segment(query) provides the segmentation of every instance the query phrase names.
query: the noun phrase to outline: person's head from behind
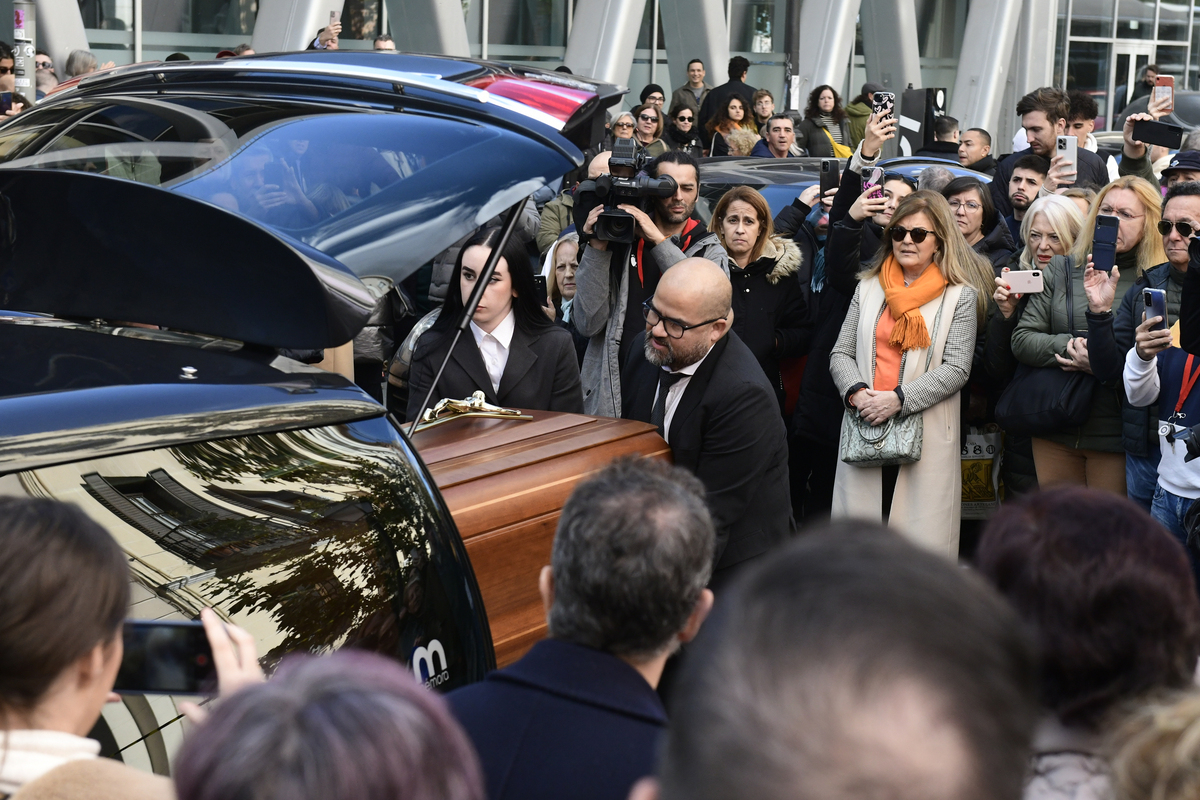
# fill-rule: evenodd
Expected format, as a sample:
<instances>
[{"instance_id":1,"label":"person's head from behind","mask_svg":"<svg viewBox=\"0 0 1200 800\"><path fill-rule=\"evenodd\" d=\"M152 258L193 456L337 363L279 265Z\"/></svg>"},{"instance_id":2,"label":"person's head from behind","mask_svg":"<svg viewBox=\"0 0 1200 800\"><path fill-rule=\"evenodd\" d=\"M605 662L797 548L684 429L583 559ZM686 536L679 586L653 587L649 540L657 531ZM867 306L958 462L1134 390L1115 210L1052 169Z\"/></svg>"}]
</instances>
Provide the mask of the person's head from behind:
<instances>
[{"instance_id":1,"label":"person's head from behind","mask_svg":"<svg viewBox=\"0 0 1200 800\"><path fill-rule=\"evenodd\" d=\"M961 177L953 180L941 191L947 200L960 230L969 244L973 245L993 231L998 219L990 193L977 178Z\"/></svg>"},{"instance_id":2,"label":"person's head from behind","mask_svg":"<svg viewBox=\"0 0 1200 800\"><path fill-rule=\"evenodd\" d=\"M1136 251L1137 267L1142 272L1166 261L1162 238L1158 230L1162 207L1162 195L1158 187L1137 176L1122 176L1108 184L1099 192L1073 252L1079 264L1087 264L1087 257L1091 252L1097 215L1115 216L1118 221L1116 252L1120 254Z\"/></svg>"},{"instance_id":3,"label":"person's head from behind","mask_svg":"<svg viewBox=\"0 0 1200 800\"><path fill-rule=\"evenodd\" d=\"M688 258L676 264L661 277L654 295L645 302L643 311L646 327L644 350L647 360L652 364L678 370L699 362L730 329L733 321L730 281L724 272L712 262L701 258Z\"/></svg>"},{"instance_id":4,"label":"person's head from behind","mask_svg":"<svg viewBox=\"0 0 1200 800\"><path fill-rule=\"evenodd\" d=\"M94 54L89 51L76 49L72 51L68 56L65 68L65 77L69 78L90 73L96 71L98 64L97 60Z\"/></svg>"},{"instance_id":5,"label":"person's head from behind","mask_svg":"<svg viewBox=\"0 0 1200 800\"><path fill-rule=\"evenodd\" d=\"M692 649L676 687L660 769L660 800L965 800L1013 800L1021 795L1029 742L1036 720L1035 657L1016 616L986 584L941 556L922 551L881 526L844 522L809 534L749 568L719 606ZM653 789L643 783L640 797L653 797Z\"/></svg>"},{"instance_id":6,"label":"person's head from behind","mask_svg":"<svg viewBox=\"0 0 1200 800\"><path fill-rule=\"evenodd\" d=\"M921 170L918 179L918 189L936 192L941 192L950 182L954 180L954 174L944 167L938 166L930 166Z\"/></svg>"},{"instance_id":7,"label":"person's head from behind","mask_svg":"<svg viewBox=\"0 0 1200 800\"><path fill-rule=\"evenodd\" d=\"M775 112L775 105L772 93L768 90L764 89L759 89L754 94L752 100L752 106L756 120L761 124L765 124Z\"/></svg>"},{"instance_id":8,"label":"person's head from behind","mask_svg":"<svg viewBox=\"0 0 1200 800\"><path fill-rule=\"evenodd\" d=\"M0 729L51 729L85 737L95 724L112 689L122 657L122 623L129 603L131 578L126 557L113 537L75 506L48 500L0 498L0 653Z\"/></svg>"},{"instance_id":9,"label":"person's head from behind","mask_svg":"<svg viewBox=\"0 0 1200 800\"><path fill-rule=\"evenodd\" d=\"M1041 701L1044 709L1064 725L1087 730L1103 730L1110 712L1153 691L1186 687L1192 682L1200 652L1200 605L1186 554L1180 544L1149 515L1126 498L1080 487L1045 490L1003 505L988 523L975 556L981 573L999 590L1036 634L1041 655Z\"/></svg>"},{"instance_id":10,"label":"person's head from behind","mask_svg":"<svg viewBox=\"0 0 1200 800\"><path fill-rule=\"evenodd\" d=\"M1088 137L1094 130L1099 111L1098 105L1093 97L1086 93L1076 90L1068 93L1069 101L1069 111L1066 126L1066 133L1077 137L1078 147L1082 148L1086 146Z\"/></svg>"},{"instance_id":11,"label":"person's head from behind","mask_svg":"<svg viewBox=\"0 0 1200 800\"><path fill-rule=\"evenodd\" d=\"M519 234L513 232L502 252L472 320L480 328L489 334L512 312L517 326L528 332L544 327L547 319L542 307L544 296L536 289L529 253ZM490 255L500 242L502 228L488 227L479 230L464 244L455 263L442 315L451 325L456 322L477 281L481 278Z\"/></svg>"},{"instance_id":12,"label":"person's head from behind","mask_svg":"<svg viewBox=\"0 0 1200 800\"><path fill-rule=\"evenodd\" d=\"M1185 691L1165 694L1140 707L1121 722L1111 737L1113 787L1116 800L1192 800L1200 796L1200 690L1193 688Z\"/></svg>"},{"instance_id":13,"label":"person's head from behind","mask_svg":"<svg viewBox=\"0 0 1200 800\"><path fill-rule=\"evenodd\" d=\"M250 43L241 43L234 48L233 52L235 56L252 55L256 54Z\"/></svg>"},{"instance_id":14,"label":"person's head from behind","mask_svg":"<svg viewBox=\"0 0 1200 800\"><path fill-rule=\"evenodd\" d=\"M656 158L646 165L646 173L655 178L670 177L676 182L676 192L668 197L655 197L653 216L660 225L673 226L684 225L695 209L699 193L699 165L695 157L683 150L670 150Z\"/></svg>"},{"instance_id":15,"label":"person's head from behind","mask_svg":"<svg viewBox=\"0 0 1200 800\"><path fill-rule=\"evenodd\" d=\"M704 501L704 486L690 472L660 462L626 457L614 462L576 487L562 510L554 541L550 566L543 568L539 584L546 607L550 637L601 650L637 665L663 659L695 635L712 604L712 592L706 588L711 572L715 540L714 526Z\"/></svg>"},{"instance_id":16,"label":"person's head from behind","mask_svg":"<svg viewBox=\"0 0 1200 800\"><path fill-rule=\"evenodd\" d=\"M1176 184L1169 188L1164 198L1162 208L1162 217L1158 225L1167 259L1178 272L1186 272L1189 266L1189 247L1192 239L1200 230L1200 183L1194 182Z\"/></svg>"},{"instance_id":17,"label":"person's head from behind","mask_svg":"<svg viewBox=\"0 0 1200 800\"><path fill-rule=\"evenodd\" d=\"M1021 263L1025 269L1045 269L1053 257L1066 255L1072 248L1084 223L1084 216L1075 202L1060 195L1051 195L1037 199L1030 207L1021 223L1021 238L1027 244L1021 255Z\"/></svg>"},{"instance_id":18,"label":"person's head from behind","mask_svg":"<svg viewBox=\"0 0 1200 800\"><path fill-rule=\"evenodd\" d=\"M745 129L737 128L724 135L729 148L729 156L749 156L761 138L756 132Z\"/></svg>"},{"instance_id":19,"label":"person's head from behind","mask_svg":"<svg viewBox=\"0 0 1200 800\"><path fill-rule=\"evenodd\" d=\"M1008 187L1008 196L1014 211L1023 215L1037 197L1049 171L1049 161L1042 156L1030 153L1016 160L1014 164Z\"/></svg>"},{"instance_id":20,"label":"person's head from behind","mask_svg":"<svg viewBox=\"0 0 1200 800\"><path fill-rule=\"evenodd\" d=\"M958 155L959 164L967 166L977 163L991 154L991 136L987 131L981 128L971 128L961 135L959 144Z\"/></svg>"},{"instance_id":21,"label":"person's head from behind","mask_svg":"<svg viewBox=\"0 0 1200 800\"><path fill-rule=\"evenodd\" d=\"M1060 193L1062 197L1070 199L1080 211L1081 215L1086 218L1090 212L1091 208L1097 197L1097 191L1086 187L1072 187Z\"/></svg>"},{"instance_id":22,"label":"person's head from behind","mask_svg":"<svg viewBox=\"0 0 1200 800\"><path fill-rule=\"evenodd\" d=\"M483 800L484 794L478 760L464 732L452 718L443 700L417 683L412 674L396 661L369 652L345 650L326 657L295 656L286 658L270 681L241 690L223 701L183 744L173 768L177 798L184 800Z\"/></svg>"},{"instance_id":23,"label":"person's head from behind","mask_svg":"<svg viewBox=\"0 0 1200 800\"><path fill-rule=\"evenodd\" d=\"M745 57L739 56L733 56L728 63L727 74L730 81L744 81L749 69L750 63Z\"/></svg>"},{"instance_id":24,"label":"person's head from behind","mask_svg":"<svg viewBox=\"0 0 1200 800\"><path fill-rule=\"evenodd\" d=\"M943 142L959 142L959 123L957 119L946 115L935 118L934 123L934 135L936 141Z\"/></svg>"},{"instance_id":25,"label":"person's head from behind","mask_svg":"<svg viewBox=\"0 0 1200 800\"><path fill-rule=\"evenodd\" d=\"M1024 96L1018 101L1016 110L1022 121L1028 143L1035 154L1048 158L1054 157L1057 136L1064 133L1070 109L1070 103L1066 92L1050 87L1042 87Z\"/></svg>"},{"instance_id":26,"label":"person's head from behind","mask_svg":"<svg viewBox=\"0 0 1200 800\"><path fill-rule=\"evenodd\" d=\"M898 173L885 173L882 189L885 202L884 208L879 214L873 215L872 220L876 225L883 227L887 225L899 204L903 199L917 190L913 181Z\"/></svg>"}]
</instances>

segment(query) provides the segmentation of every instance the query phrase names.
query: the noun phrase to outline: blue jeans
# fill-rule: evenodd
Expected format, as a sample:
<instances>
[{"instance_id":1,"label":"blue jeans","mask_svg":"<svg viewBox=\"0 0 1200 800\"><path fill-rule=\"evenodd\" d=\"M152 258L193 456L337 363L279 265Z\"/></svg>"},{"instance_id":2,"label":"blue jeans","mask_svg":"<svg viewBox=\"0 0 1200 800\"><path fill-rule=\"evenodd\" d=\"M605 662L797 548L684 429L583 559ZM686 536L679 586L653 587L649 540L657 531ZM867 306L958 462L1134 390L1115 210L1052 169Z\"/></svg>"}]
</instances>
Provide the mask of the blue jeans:
<instances>
[{"instance_id":1,"label":"blue jeans","mask_svg":"<svg viewBox=\"0 0 1200 800\"><path fill-rule=\"evenodd\" d=\"M1148 511L1151 511L1157 485L1157 470L1161 457L1161 450L1155 447L1148 458L1126 453L1126 474L1127 496Z\"/></svg>"},{"instance_id":2,"label":"blue jeans","mask_svg":"<svg viewBox=\"0 0 1200 800\"><path fill-rule=\"evenodd\" d=\"M1188 535L1184 525L1184 518L1193 503L1198 501L1188 498L1181 497L1164 490L1161 486L1157 486L1154 491L1151 512L1151 516L1158 521L1176 538L1185 546L1195 579L1200 590L1200 566L1195 555L1186 547Z\"/></svg>"}]
</instances>

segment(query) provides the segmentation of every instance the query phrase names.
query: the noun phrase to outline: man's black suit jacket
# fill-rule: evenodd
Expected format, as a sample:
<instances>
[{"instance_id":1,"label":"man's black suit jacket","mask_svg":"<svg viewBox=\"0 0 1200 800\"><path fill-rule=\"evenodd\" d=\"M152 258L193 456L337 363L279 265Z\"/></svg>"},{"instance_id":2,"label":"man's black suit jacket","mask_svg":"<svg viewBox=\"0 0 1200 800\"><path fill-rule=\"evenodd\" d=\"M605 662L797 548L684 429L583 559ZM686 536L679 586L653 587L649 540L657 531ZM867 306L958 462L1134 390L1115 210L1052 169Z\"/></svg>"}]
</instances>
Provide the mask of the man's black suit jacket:
<instances>
[{"instance_id":1,"label":"man's black suit jacket","mask_svg":"<svg viewBox=\"0 0 1200 800\"><path fill-rule=\"evenodd\" d=\"M635 781L653 773L659 742L667 722L665 710L653 687L631 666L614 655L566 641L546 638L514 665L491 673L482 681L453 691L446 697L454 714L471 739L480 758L490 800L626 800Z\"/></svg>"},{"instance_id":2,"label":"man's black suit jacket","mask_svg":"<svg viewBox=\"0 0 1200 800\"><path fill-rule=\"evenodd\" d=\"M791 510L786 433L774 390L749 348L731 331L716 343L686 386L671 421L668 439L676 464L693 472L704 483L717 534L713 583L727 579L729 569L768 550L795 531ZM634 344L622 376L624 416L649 422L661 371L644 358L644 333Z\"/></svg>"},{"instance_id":3,"label":"man's black suit jacket","mask_svg":"<svg viewBox=\"0 0 1200 800\"><path fill-rule=\"evenodd\" d=\"M549 323L535 334L526 333L518 324L510 342L509 353L498 391L494 390L481 354L470 329L463 333L443 373L430 404L443 398L464 399L477 390L482 390L488 403L520 409L583 413L579 367L572 337L569 331ZM413 357L406 419L413 419L448 349L453 333L431 330L421 337Z\"/></svg>"}]
</instances>

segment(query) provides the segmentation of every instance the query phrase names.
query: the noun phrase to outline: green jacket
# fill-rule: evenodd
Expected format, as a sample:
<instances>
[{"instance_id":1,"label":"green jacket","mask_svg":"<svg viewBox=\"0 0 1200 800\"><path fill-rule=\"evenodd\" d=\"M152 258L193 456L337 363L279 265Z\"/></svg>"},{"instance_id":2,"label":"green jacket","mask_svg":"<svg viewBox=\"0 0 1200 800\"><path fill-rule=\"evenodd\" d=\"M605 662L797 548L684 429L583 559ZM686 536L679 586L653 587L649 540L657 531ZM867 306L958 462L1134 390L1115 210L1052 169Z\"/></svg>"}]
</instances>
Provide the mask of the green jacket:
<instances>
[{"instance_id":1,"label":"green jacket","mask_svg":"<svg viewBox=\"0 0 1200 800\"><path fill-rule=\"evenodd\" d=\"M846 105L845 110L848 118L851 137L850 147L855 150L859 143L864 139L867 120L872 112L872 108L864 103L858 102Z\"/></svg>"},{"instance_id":2,"label":"green jacket","mask_svg":"<svg viewBox=\"0 0 1200 800\"><path fill-rule=\"evenodd\" d=\"M546 254L553 243L561 234L564 229L573 223L572 215L574 198L570 192L562 192L559 196L545 205L541 211L540 225L536 238L536 242L542 257Z\"/></svg>"},{"instance_id":3,"label":"green jacket","mask_svg":"<svg viewBox=\"0 0 1200 800\"><path fill-rule=\"evenodd\" d=\"M1067 345L1072 337L1068 327L1066 296L1066 269L1070 263L1070 256L1055 256L1043 271L1044 292L1028 295L1028 299L1011 339L1012 352L1018 361L1033 367L1059 367L1054 355L1066 356ZM1097 382L1094 389L1091 415L1081 427L1039 437L1073 448L1123 454L1121 408L1117 387ZM1072 267L1072 297L1076 335L1086 334L1088 323L1085 315L1088 308L1081 268ZM1122 271L1121 283L1131 285L1136 278L1136 269L1128 269L1129 275ZM1118 287L1116 297L1123 297L1124 289Z\"/></svg>"},{"instance_id":4,"label":"green jacket","mask_svg":"<svg viewBox=\"0 0 1200 800\"><path fill-rule=\"evenodd\" d=\"M1128 156L1122 156L1118 166L1118 174L1122 177L1129 175L1134 175L1145 179L1155 186L1159 185L1159 180L1154 174L1150 157L1150 147L1147 146L1143 157L1135 159Z\"/></svg>"}]
</instances>

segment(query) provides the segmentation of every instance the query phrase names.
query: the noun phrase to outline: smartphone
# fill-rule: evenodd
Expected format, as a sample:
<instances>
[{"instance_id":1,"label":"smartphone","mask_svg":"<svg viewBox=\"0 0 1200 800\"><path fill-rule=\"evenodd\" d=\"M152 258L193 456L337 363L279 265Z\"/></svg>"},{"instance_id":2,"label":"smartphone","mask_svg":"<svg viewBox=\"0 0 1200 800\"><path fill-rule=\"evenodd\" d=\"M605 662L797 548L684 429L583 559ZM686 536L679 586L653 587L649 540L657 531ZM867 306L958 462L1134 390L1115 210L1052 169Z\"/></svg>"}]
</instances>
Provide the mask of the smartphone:
<instances>
[{"instance_id":1,"label":"smartphone","mask_svg":"<svg viewBox=\"0 0 1200 800\"><path fill-rule=\"evenodd\" d=\"M1181 146L1183 137L1183 129L1179 126L1151 120L1141 120L1135 121L1132 131L1132 136L1135 141L1145 144L1158 145L1174 150Z\"/></svg>"},{"instance_id":2,"label":"smartphone","mask_svg":"<svg viewBox=\"0 0 1200 800\"><path fill-rule=\"evenodd\" d=\"M874 189L868 197L873 198L883 197L882 187L884 174L884 170L879 167L871 167L864 175L862 185L864 193L873 187Z\"/></svg>"},{"instance_id":3,"label":"smartphone","mask_svg":"<svg viewBox=\"0 0 1200 800\"><path fill-rule=\"evenodd\" d=\"M882 112L889 117L894 117L895 99L895 94L891 92L878 91L873 93L873 111L876 115Z\"/></svg>"},{"instance_id":4,"label":"smartphone","mask_svg":"<svg viewBox=\"0 0 1200 800\"><path fill-rule=\"evenodd\" d=\"M126 620L123 629L124 653L114 688L117 693L140 694L169 694L192 695L215 694L217 689L217 678L211 648L202 625L199 621L158 621Z\"/></svg>"},{"instance_id":5,"label":"smartphone","mask_svg":"<svg viewBox=\"0 0 1200 800\"><path fill-rule=\"evenodd\" d=\"M1174 77L1169 75L1160 75L1156 77L1153 93L1154 100L1157 102L1165 99L1167 103L1163 110L1169 111L1173 111L1174 87Z\"/></svg>"},{"instance_id":6,"label":"smartphone","mask_svg":"<svg viewBox=\"0 0 1200 800\"><path fill-rule=\"evenodd\" d=\"M265 164L263 168L263 176L264 184L280 187L284 186L284 173L283 166L281 162L276 161Z\"/></svg>"},{"instance_id":7,"label":"smartphone","mask_svg":"<svg viewBox=\"0 0 1200 800\"><path fill-rule=\"evenodd\" d=\"M550 302L548 294L547 281L546 276L537 273L534 277L535 288L538 296L543 300L542 305L549 306Z\"/></svg>"},{"instance_id":8,"label":"smartphone","mask_svg":"<svg viewBox=\"0 0 1200 800\"><path fill-rule=\"evenodd\" d=\"M1161 317L1161 321L1149 329L1155 331L1168 329L1166 309L1166 295L1164 290L1148 288L1143 290L1143 296L1146 318Z\"/></svg>"},{"instance_id":9,"label":"smartphone","mask_svg":"<svg viewBox=\"0 0 1200 800\"><path fill-rule=\"evenodd\" d=\"M13 94L10 92L0 92L0 116L12 109L13 101Z\"/></svg>"},{"instance_id":10,"label":"smartphone","mask_svg":"<svg viewBox=\"0 0 1200 800\"><path fill-rule=\"evenodd\" d=\"M1009 286L1011 292L1022 294L1040 293L1044 291L1043 271L1039 270L1017 270L1007 272L1002 276Z\"/></svg>"},{"instance_id":11,"label":"smartphone","mask_svg":"<svg viewBox=\"0 0 1200 800\"><path fill-rule=\"evenodd\" d=\"M331 26L340 22L341 11L331 10L329 17L329 23Z\"/></svg>"},{"instance_id":12,"label":"smartphone","mask_svg":"<svg viewBox=\"0 0 1200 800\"><path fill-rule=\"evenodd\" d=\"M1072 135L1061 135L1057 137L1056 150L1057 155L1063 156L1064 164L1069 164L1071 172L1078 173L1078 140L1076 136Z\"/></svg>"},{"instance_id":13,"label":"smartphone","mask_svg":"<svg viewBox=\"0 0 1200 800\"><path fill-rule=\"evenodd\" d=\"M838 187L840 183L840 161L837 159L823 159L821 163L820 182L820 187L821 197L823 197L827 191Z\"/></svg>"},{"instance_id":14,"label":"smartphone","mask_svg":"<svg viewBox=\"0 0 1200 800\"><path fill-rule=\"evenodd\" d=\"M1115 264L1117 235L1119 222L1116 216L1098 215L1096 219L1092 250L1092 261L1095 269L1106 272L1110 272Z\"/></svg>"}]
</instances>

